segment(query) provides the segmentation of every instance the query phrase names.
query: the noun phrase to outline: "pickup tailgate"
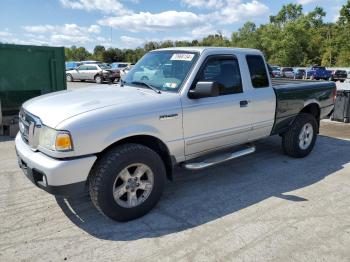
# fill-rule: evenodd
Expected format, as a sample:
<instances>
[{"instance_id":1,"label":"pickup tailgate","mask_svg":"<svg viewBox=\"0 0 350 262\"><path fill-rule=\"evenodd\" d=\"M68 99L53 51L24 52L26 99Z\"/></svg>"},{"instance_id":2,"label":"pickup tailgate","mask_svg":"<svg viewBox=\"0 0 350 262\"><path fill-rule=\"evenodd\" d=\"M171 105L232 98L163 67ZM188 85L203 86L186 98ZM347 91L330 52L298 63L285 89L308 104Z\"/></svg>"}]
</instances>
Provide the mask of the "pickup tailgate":
<instances>
[{"instance_id":1,"label":"pickup tailgate","mask_svg":"<svg viewBox=\"0 0 350 262\"><path fill-rule=\"evenodd\" d=\"M308 105L313 104L311 103L317 104L320 110L320 119L324 118L332 112L334 105L334 98L336 91L336 86L334 82L309 81L305 80L274 80L272 82L272 86L275 92L276 98L276 103L275 122L272 130L272 134L277 134L285 132L289 127L297 115Z\"/></svg>"}]
</instances>

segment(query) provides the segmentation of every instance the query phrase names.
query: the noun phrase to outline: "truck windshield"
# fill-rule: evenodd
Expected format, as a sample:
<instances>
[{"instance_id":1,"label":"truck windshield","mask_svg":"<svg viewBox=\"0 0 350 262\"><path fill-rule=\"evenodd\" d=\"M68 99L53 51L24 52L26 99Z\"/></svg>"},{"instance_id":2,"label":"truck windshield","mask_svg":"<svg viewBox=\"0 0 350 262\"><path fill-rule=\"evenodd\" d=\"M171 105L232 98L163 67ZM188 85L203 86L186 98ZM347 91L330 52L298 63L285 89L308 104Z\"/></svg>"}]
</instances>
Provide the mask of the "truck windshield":
<instances>
[{"instance_id":1,"label":"truck windshield","mask_svg":"<svg viewBox=\"0 0 350 262\"><path fill-rule=\"evenodd\" d=\"M198 58L198 53L194 52L189 52L177 50L167 51L157 51L148 53L144 56L141 59L130 71L123 79L124 84L131 84L139 82L143 82L160 90L175 92L178 91L189 72L192 66Z\"/></svg>"}]
</instances>

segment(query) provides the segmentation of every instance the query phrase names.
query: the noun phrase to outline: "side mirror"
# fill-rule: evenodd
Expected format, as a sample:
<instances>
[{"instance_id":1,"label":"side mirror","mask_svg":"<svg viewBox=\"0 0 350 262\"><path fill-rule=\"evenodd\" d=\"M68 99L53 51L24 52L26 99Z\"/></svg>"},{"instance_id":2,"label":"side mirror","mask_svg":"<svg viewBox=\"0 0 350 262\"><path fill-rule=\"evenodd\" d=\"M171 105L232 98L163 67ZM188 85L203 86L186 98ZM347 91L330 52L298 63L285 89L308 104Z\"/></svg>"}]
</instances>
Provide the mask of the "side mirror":
<instances>
[{"instance_id":1,"label":"side mirror","mask_svg":"<svg viewBox=\"0 0 350 262\"><path fill-rule=\"evenodd\" d=\"M209 97L214 97L219 96L219 86L217 82L197 82L197 83L194 89L190 90L188 96L191 99L197 99Z\"/></svg>"}]
</instances>

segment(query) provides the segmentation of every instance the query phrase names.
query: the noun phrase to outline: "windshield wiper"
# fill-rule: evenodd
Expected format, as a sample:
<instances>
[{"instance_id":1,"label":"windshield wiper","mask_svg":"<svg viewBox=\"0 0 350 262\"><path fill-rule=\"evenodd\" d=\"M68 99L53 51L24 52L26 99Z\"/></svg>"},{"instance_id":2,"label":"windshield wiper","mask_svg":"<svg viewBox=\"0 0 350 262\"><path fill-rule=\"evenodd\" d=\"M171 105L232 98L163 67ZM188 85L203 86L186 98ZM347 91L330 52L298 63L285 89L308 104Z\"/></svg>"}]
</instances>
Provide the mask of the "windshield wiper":
<instances>
[{"instance_id":1,"label":"windshield wiper","mask_svg":"<svg viewBox=\"0 0 350 262\"><path fill-rule=\"evenodd\" d=\"M143 85L148 88L154 91L159 94L161 94L161 91L155 87L145 82L139 81L134 81L132 82L131 83L131 84L138 85Z\"/></svg>"}]
</instances>

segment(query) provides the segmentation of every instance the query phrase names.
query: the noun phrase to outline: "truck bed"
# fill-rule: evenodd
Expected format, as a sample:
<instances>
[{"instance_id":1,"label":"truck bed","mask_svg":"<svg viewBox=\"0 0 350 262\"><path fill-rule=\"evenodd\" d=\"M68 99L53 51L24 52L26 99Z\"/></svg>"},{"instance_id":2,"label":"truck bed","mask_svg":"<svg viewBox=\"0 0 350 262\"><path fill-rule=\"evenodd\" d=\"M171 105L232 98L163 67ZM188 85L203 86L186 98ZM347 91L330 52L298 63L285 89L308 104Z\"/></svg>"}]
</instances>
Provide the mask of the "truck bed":
<instances>
[{"instance_id":1,"label":"truck bed","mask_svg":"<svg viewBox=\"0 0 350 262\"><path fill-rule=\"evenodd\" d=\"M321 118L328 114L333 105L333 93L336 88L335 82L305 80L283 79L272 79L272 86L276 95L276 110L275 123L271 134L278 134L282 133L289 128L290 125L298 113L306 106L312 103L316 103L320 110L320 116Z\"/></svg>"}]
</instances>

